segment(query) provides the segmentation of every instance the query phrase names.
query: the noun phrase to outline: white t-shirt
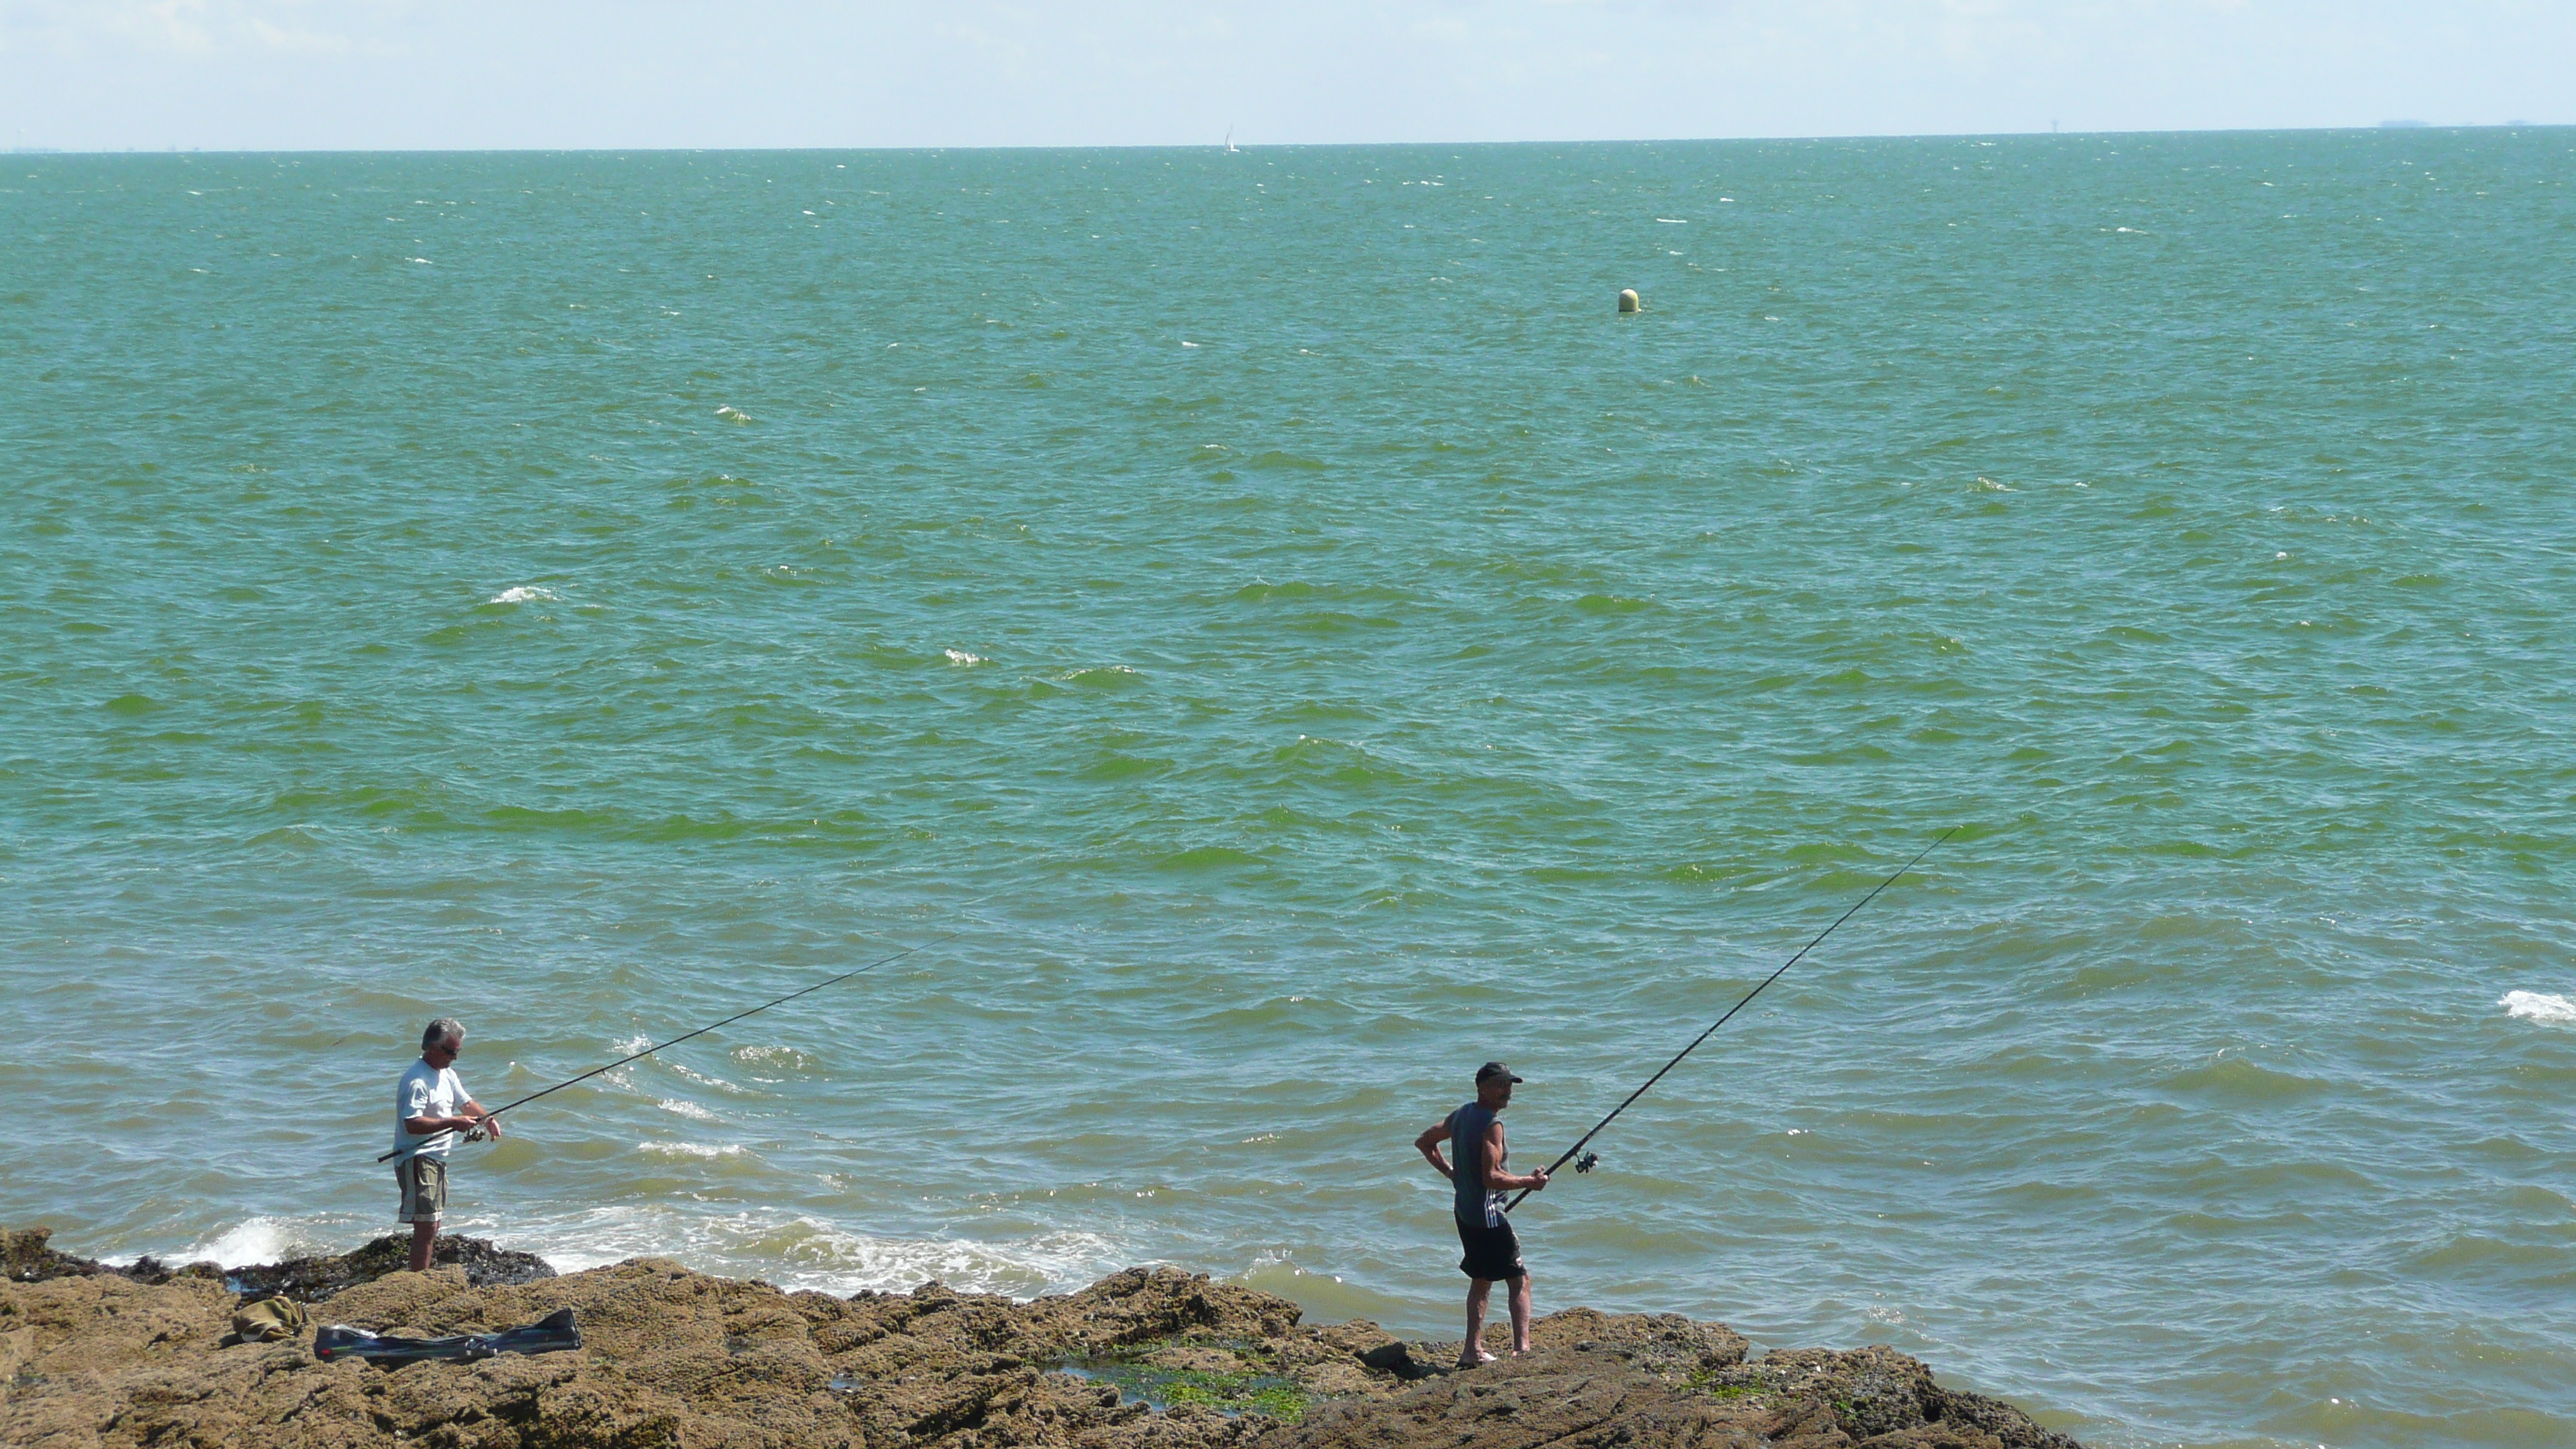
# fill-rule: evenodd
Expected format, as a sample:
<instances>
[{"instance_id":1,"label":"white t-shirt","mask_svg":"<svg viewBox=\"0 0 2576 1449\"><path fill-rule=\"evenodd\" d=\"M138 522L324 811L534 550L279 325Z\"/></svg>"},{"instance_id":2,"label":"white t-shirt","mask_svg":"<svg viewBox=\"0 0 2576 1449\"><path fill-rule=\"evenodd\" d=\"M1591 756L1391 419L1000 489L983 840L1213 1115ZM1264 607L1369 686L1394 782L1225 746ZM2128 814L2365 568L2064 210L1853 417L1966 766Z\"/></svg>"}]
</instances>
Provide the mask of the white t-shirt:
<instances>
[{"instance_id":1,"label":"white t-shirt","mask_svg":"<svg viewBox=\"0 0 2576 1449\"><path fill-rule=\"evenodd\" d=\"M393 1148L400 1153L444 1160L458 1136L452 1129L422 1136L407 1131L402 1124L417 1117L454 1117L471 1098L453 1068L432 1068L425 1059L417 1061L399 1078L396 1089L396 1128Z\"/></svg>"}]
</instances>

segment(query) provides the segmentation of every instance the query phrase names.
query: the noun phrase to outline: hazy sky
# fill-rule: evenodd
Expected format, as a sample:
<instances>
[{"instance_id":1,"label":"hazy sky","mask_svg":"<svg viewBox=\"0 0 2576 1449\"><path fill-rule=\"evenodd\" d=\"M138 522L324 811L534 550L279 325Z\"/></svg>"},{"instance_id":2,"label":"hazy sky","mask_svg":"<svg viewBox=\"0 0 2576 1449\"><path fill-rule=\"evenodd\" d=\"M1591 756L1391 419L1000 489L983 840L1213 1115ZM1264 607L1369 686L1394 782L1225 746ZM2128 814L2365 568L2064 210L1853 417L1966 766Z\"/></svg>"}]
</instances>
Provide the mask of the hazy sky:
<instances>
[{"instance_id":1,"label":"hazy sky","mask_svg":"<svg viewBox=\"0 0 2576 1449\"><path fill-rule=\"evenodd\" d=\"M2441 124L2576 123L2576 0L2057 0L1430 0L1047 4L621 0L0 0L0 147L279 149L1215 144L1231 129L1239 143L1710 137L2072 130L2350 126L2406 117Z\"/></svg>"}]
</instances>

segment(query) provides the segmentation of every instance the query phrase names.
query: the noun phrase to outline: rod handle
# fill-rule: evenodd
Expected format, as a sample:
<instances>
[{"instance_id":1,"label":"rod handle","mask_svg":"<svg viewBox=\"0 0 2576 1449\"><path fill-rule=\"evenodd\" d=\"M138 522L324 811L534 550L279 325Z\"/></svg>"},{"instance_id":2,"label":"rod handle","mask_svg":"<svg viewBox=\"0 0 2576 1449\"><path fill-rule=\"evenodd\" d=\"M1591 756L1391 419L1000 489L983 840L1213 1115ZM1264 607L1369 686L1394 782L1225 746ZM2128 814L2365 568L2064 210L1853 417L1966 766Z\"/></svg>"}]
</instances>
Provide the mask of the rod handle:
<instances>
[{"instance_id":1,"label":"rod handle","mask_svg":"<svg viewBox=\"0 0 2576 1449\"><path fill-rule=\"evenodd\" d=\"M461 1135L462 1140L469 1143L490 1140L479 1128L466 1129ZM395 1148L377 1157L374 1161L380 1165L402 1154L403 1149ZM499 1115L497 1111L485 1114L487 1118ZM452 1132L456 1129L446 1129Z\"/></svg>"}]
</instances>

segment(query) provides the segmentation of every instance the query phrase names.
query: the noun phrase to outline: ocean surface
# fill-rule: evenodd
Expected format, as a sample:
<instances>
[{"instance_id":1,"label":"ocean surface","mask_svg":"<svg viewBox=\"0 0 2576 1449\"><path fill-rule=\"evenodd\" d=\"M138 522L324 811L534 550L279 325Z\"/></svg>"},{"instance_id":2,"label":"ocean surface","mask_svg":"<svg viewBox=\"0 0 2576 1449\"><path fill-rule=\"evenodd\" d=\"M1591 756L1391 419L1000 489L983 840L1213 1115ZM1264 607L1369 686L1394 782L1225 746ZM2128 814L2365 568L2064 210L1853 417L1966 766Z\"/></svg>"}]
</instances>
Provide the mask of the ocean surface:
<instances>
[{"instance_id":1,"label":"ocean surface","mask_svg":"<svg viewBox=\"0 0 2576 1449\"><path fill-rule=\"evenodd\" d=\"M0 157L0 1218L86 1253L259 1261L391 1231L390 1091L433 1013L468 1022L462 1077L487 1106L898 950L873 972L514 1112L506 1142L459 1151L452 1226L580 1268L646 1252L794 1286L1059 1291L1134 1262L1179 1263L1424 1335L1458 1331L1448 1191L1409 1147L1497 1056L1529 1078L1508 1118L1519 1167L1540 1164L1915 850L1962 827L1603 1134L1600 1164L1519 1210L1539 1302L1723 1318L1768 1345L1889 1343L2100 1446L2569 1445L2576 1427L2576 132L2563 129L1610 145L1016 152Z\"/></svg>"}]
</instances>

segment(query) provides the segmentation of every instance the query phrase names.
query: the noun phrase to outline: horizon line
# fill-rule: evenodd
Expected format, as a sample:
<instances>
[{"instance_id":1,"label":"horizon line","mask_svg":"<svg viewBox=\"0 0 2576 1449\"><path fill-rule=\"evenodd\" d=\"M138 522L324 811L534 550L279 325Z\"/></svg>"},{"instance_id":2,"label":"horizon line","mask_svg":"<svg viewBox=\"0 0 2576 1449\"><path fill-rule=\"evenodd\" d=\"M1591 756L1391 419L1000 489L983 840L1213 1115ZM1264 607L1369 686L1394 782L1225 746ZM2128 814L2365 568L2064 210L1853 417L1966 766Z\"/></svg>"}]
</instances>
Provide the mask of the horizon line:
<instances>
[{"instance_id":1,"label":"horizon line","mask_svg":"<svg viewBox=\"0 0 2576 1449\"><path fill-rule=\"evenodd\" d=\"M1232 143L1232 151L1407 149L1437 147L1613 146L2051 138L2065 140L2136 137L2547 130L2576 128L2576 122L2527 121L2440 123L2408 120L2316 126L2155 128L2151 129L1819 133L1766 135L1402 141ZM1228 142L1021 143L886 145L614 145L446 147L408 146L366 148L321 146L108 148L13 146L0 152L13 157L204 156L514 155L907 154L962 152L1159 151L1228 151Z\"/></svg>"}]
</instances>

